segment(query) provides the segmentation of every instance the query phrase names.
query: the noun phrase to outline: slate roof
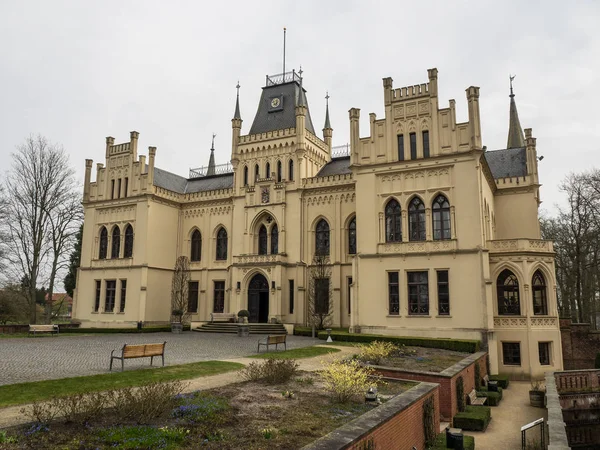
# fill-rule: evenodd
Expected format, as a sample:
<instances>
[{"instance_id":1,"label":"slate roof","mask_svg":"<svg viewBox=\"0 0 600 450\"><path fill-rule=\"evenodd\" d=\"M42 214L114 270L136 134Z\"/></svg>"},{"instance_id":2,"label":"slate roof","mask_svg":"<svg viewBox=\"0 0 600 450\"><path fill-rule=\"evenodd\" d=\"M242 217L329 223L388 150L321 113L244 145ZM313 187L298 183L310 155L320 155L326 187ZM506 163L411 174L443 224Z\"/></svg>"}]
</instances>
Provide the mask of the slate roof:
<instances>
[{"instance_id":1,"label":"slate roof","mask_svg":"<svg viewBox=\"0 0 600 450\"><path fill-rule=\"evenodd\" d=\"M350 156L346 156L344 157L332 158L332 160L321 169L317 175L319 177L352 173L349 167L350 163Z\"/></svg>"},{"instance_id":2,"label":"slate roof","mask_svg":"<svg viewBox=\"0 0 600 450\"><path fill-rule=\"evenodd\" d=\"M212 176L208 176L192 179L188 179L159 168L155 167L154 172L154 185L173 192L182 193L191 193L215 190L228 189L233 187L233 173L221 174Z\"/></svg>"},{"instance_id":3,"label":"slate roof","mask_svg":"<svg viewBox=\"0 0 600 450\"><path fill-rule=\"evenodd\" d=\"M291 128L295 128L296 124L295 110L298 100L300 89L301 89L297 81L263 87L258 109L251 127L249 134L258 134L266 132ZM314 129L306 96L305 94L303 100L307 109L306 122L306 129L316 135ZM271 100L276 97L282 98L283 107L280 111L271 112ZM307 92L303 89L304 93Z\"/></svg>"},{"instance_id":4,"label":"slate roof","mask_svg":"<svg viewBox=\"0 0 600 450\"><path fill-rule=\"evenodd\" d=\"M491 171L494 179L509 177L521 177L527 175L526 152L526 148L511 148L492 151L486 151L484 154Z\"/></svg>"}]
</instances>

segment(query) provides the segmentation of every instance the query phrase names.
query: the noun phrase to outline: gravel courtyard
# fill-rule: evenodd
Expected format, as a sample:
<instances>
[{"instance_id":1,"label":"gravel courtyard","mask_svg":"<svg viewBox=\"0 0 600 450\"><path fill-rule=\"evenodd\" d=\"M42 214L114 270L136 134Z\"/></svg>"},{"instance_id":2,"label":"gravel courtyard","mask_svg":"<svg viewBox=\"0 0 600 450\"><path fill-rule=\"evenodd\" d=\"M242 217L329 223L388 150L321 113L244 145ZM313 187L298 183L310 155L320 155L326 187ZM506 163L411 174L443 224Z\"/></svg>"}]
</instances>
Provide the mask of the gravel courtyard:
<instances>
[{"instance_id":1,"label":"gravel courtyard","mask_svg":"<svg viewBox=\"0 0 600 450\"><path fill-rule=\"evenodd\" d=\"M239 337L233 334L202 333L189 331L181 334L164 333L86 335L72 335L0 339L0 385L42 380L108 373L111 350L121 348L125 343L132 344L167 342L165 350L165 366L210 360L226 360L256 354L258 340L266 335L251 335L247 337ZM324 341L308 337L287 336L287 349L311 346ZM130 359L125 361L125 371L138 367L150 367L150 358ZM113 370L120 371L120 361L114 361ZM154 365L161 365L161 358L154 358Z\"/></svg>"}]
</instances>

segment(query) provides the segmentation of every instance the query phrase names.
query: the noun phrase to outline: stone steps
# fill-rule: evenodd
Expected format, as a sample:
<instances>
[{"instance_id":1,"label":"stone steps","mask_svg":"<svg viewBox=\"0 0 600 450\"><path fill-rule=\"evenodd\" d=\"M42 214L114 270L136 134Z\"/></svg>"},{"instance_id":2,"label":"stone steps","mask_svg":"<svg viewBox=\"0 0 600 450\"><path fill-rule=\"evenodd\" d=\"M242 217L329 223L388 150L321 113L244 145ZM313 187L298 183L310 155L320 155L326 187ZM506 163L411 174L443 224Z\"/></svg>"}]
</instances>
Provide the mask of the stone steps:
<instances>
[{"instance_id":1,"label":"stone steps","mask_svg":"<svg viewBox=\"0 0 600 450\"><path fill-rule=\"evenodd\" d=\"M193 329L193 331L209 333L224 333L237 334L238 328L241 324L233 323L206 323L198 327ZM267 334L271 335L282 334L287 334L285 327L281 324L261 324L251 323L247 324L250 334Z\"/></svg>"}]
</instances>

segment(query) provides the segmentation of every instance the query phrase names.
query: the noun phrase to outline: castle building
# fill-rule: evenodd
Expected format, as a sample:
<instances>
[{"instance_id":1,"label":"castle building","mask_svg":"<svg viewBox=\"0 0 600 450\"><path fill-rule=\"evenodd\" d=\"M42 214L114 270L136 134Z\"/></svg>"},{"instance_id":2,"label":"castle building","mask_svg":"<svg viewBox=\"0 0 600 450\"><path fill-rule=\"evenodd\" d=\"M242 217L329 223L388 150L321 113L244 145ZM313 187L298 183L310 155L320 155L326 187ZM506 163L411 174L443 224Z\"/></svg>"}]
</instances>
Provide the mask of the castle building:
<instances>
[{"instance_id":1,"label":"castle building","mask_svg":"<svg viewBox=\"0 0 600 450\"><path fill-rule=\"evenodd\" d=\"M488 348L492 372L538 377L546 371L563 369L557 306L553 243L540 239L538 160L532 129L522 131L511 85L508 148L489 152L482 144L478 86L466 89L469 121L457 124L454 99L440 109L437 69L429 69L427 83L394 89L392 78L383 78L384 117L369 114L369 129L360 134L360 109L351 108L349 146L332 147L333 132L328 107L321 136L314 127L301 74L295 71L268 77L250 130L242 134L239 85L232 124L231 164L215 165L212 145L209 167L191 170L187 178L156 167L156 147L148 147L148 157L138 154L138 132L132 131L129 142L116 144L113 137L106 138L106 162L97 164L95 182L91 182L92 161L87 159L83 200L85 215L82 251L73 314L85 327L130 326L137 321L169 323L171 311L171 281L175 262L181 254L190 258L189 309L193 323L209 320L210 313L249 310L251 322L267 322L274 318L284 323L303 325L309 322L309 285L316 254L327 257L330 288L324 301L332 303L332 326L349 327L350 332L479 340Z\"/></svg>"}]
</instances>

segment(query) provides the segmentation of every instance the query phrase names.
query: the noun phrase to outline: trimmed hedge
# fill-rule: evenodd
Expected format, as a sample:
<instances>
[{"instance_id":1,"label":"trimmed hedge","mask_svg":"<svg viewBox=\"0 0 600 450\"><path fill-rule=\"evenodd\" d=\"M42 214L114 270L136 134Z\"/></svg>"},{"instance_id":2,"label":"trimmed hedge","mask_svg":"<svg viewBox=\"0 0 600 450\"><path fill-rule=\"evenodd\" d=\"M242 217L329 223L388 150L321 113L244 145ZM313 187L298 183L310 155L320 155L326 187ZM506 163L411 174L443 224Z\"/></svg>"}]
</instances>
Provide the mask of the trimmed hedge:
<instances>
[{"instance_id":1,"label":"trimmed hedge","mask_svg":"<svg viewBox=\"0 0 600 450\"><path fill-rule=\"evenodd\" d=\"M497 375L489 375L489 380L492 381L496 381L498 382L498 386L504 389L508 388L509 384L509 380L508 375L505 375L499 374Z\"/></svg>"},{"instance_id":2,"label":"trimmed hedge","mask_svg":"<svg viewBox=\"0 0 600 450\"><path fill-rule=\"evenodd\" d=\"M121 333L143 333L166 332L171 332L171 326L162 326L160 327L143 327L140 331L136 328L71 328L63 330L60 330L60 334L73 334L77 333L82 334L98 333L102 334ZM191 326L185 325L183 328L184 331L189 331Z\"/></svg>"},{"instance_id":3,"label":"trimmed hedge","mask_svg":"<svg viewBox=\"0 0 600 450\"><path fill-rule=\"evenodd\" d=\"M446 435L445 431L438 435L433 446L429 447L428 446L428 450L435 450L446 449ZM464 450L475 450L475 438L467 435L463 435L463 442Z\"/></svg>"},{"instance_id":4,"label":"trimmed hedge","mask_svg":"<svg viewBox=\"0 0 600 450\"><path fill-rule=\"evenodd\" d=\"M498 406L499 403L502 399L502 388L498 387L498 392L490 391L476 391L477 397L487 397L487 405L490 406Z\"/></svg>"},{"instance_id":5,"label":"trimmed hedge","mask_svg":"<svg viewBox=\"0 0 600 450\"><path fill-rule=\"evenodd\" d=\"M595 368L600 368L600 353L597 353L595 359Z\"/></svg>"},{"instance_id":6,"label":"trimmed hedge","mask_svg":"<svg viewBox=\"0 0 600 450\"><path fill-rule=\"evenodd\" d=\"M364 343L369 343L376 340L381 341L408 346L413 346L451 350L461 352L470 353L474 353L480 350L480 341L474 340L443 339L437 338L408 337L367 334L351 334L345 331L339 331L335 330L330 333L333 340ZM327 340L327 332L321 330L318 334L319 339ZM298 331L305 333L303 328Z\"/></svg>"},{"instance_id":7,"label":"trimmed hedge","mask_svg":"<svg viewBox=\"0 0 600 450\"><path fill-rule=\"evenodd\" d=\"M469 406L466 407L464 412L460 412L455 415L453 419L453 427L471 431L485 431L491 419L491 408L487 406Z\"/></svg>"}]
</instances>

